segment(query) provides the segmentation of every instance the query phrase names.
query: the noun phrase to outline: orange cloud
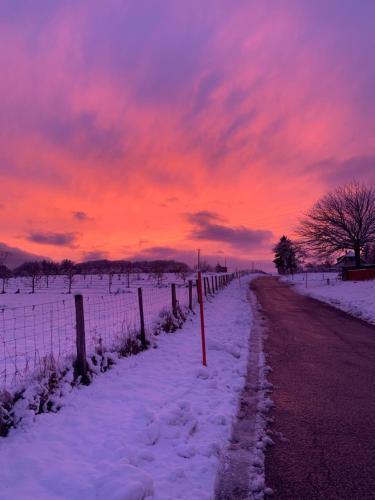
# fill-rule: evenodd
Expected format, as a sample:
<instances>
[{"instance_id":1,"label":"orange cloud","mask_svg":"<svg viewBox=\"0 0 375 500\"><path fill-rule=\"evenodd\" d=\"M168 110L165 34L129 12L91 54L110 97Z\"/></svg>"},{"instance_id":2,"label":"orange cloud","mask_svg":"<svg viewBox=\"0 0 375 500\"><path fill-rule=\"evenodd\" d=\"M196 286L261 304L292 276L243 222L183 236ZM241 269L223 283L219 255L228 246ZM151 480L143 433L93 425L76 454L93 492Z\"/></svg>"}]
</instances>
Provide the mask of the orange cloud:
<instances>
[{"instance_id":1,"label":"orange cloud","mask_svg":"<svg viewBox=\"0 0 375 500\"><path fill-rule=\"evenodd\" d=\"M360 12L335 2L328 9L291 0L270 6L253 1L232 3L225 0L178 4L169 0L155 3L111 0L104 5L96 1L73 6L43 2L26 11L7 1L0 22L1 55L0 174L2 193L0 217L3 241L28 251L78 260L99 253L113 258L131 256L151 248L172 248L193 253L198 243L207 256L225 252L237 259L260 260L270 258L271 238L264 237L292 231L298 217L331 183L353 176L372 180L374 106L372 97L375 75L371 68L372 4L365 1ZM184 214L207 211L225 217L225 223L198 229ZM33 235L74 235L74 245L58 245L59 238L29 238ZM357 16L356 29L351 24L352 16ZM80 213L90 217L71 216Z\"/></svg>"}]
</instances>

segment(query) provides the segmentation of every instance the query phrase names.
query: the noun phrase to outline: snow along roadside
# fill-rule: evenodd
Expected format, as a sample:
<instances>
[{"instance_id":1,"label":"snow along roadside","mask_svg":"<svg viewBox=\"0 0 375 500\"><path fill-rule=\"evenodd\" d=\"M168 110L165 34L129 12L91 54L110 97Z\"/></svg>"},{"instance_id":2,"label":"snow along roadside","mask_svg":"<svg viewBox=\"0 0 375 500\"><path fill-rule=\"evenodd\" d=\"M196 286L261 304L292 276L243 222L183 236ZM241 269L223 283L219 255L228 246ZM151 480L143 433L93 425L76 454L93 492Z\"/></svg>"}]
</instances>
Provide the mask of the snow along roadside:
<instances>
[{"instance_id":1,"label":"snow along roadside","mask_svg":"<svg viewBox=\"0 0 375 500\"><path fill-rule=\"evenodd\" d=\"M329 285L326 280L309 280L307 289L304 283L292 280L288 277L284 277L280 280L294 286L294 289L300 293L311 297L326 303L351 315L373 324L375 324L375 302L374 298L375 290L375 281L339 281L329 280Z\"/></svg>"},{"instance_id":2,"label":"snow along roadside","mask_svg":"<svg viewBox=\"0 0 375 500\"><path fill-rule=\"evenodd\" d=\"M0 439L0 499L78 499L133 500L146 498L165 499L213 499L215 477L221 455L230 437L232 423L237 413L238 397L244 386L247 364L249 334L252 320L250 307L246 297L248 279L243 281L241 287L236 280L206 306L206 327L208 368L201 367L199 321L196 317L174 334L159 336L158 349L151 349L136 356L120 360L112 370L94 380L93 384L87 387L81 386L66 397L60 413L39 415L34 423L27 422L4 439Z\"/></svg>"},{"instance_id":3,"label":"snow along roadside","mask_svg":"<svg viewBox=\"0 0 375 500\"><path fill-rule=\"evenodd\" d=\"M272 494L272 490L266 487L265 480L265 448L274 442L267 433L267 414L273 403L269 396L272 386L267 380L267 375L271 368L267 365L263 347L263 341L267 334L267 325L262 312L262 307L258 302L253 291L248 289L248 299L252 306L253 320L249 345L249 354L246 381L239 400L239 409L236 421L233 426L230 443L223 457L216 483L216 495L215 500L234 500L245 499L262 500L265 495Z\"/></svg>"}]
</instances>

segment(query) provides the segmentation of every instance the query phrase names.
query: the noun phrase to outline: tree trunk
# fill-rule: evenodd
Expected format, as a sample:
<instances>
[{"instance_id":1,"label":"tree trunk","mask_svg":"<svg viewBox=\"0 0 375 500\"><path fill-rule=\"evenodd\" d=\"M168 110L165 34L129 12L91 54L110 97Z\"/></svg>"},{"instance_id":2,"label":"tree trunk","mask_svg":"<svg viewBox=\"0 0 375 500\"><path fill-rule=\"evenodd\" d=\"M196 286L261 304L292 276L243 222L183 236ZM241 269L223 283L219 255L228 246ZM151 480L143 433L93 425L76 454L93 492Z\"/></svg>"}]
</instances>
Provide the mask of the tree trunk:
<instances>
[{"instance_id":1,"label":"tree trunk","mask_svg":"<svg viewBox=\"0 0 375 500\"><path fill-rule=\"evenodd\" d=\"M355 256L355 263L357 268L361 267L361 263L360 248L359 246L355 246L354 248Z\"/></svg>"}]
</instances>

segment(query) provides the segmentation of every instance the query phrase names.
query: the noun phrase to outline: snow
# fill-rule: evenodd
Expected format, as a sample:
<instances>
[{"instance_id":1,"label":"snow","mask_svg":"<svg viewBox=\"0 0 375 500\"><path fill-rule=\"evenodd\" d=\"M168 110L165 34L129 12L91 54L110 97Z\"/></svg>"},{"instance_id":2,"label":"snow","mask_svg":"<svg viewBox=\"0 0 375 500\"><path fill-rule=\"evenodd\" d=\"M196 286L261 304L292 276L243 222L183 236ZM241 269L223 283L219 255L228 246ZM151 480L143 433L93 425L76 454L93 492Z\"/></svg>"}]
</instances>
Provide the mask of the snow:
<instances>
[{"instance_id":1,"label":"snow","mask_svg":"<svg viewBox=\"0 0 375 500\"><path fill-rule=\"evenodd\" d=\"M198 318L194 317L174 334L159 335L157 346L134 356L122 359L109 371L95 378L91 385L76 388L62 399L60 413L46 413L25 421L5 438L0 438L0 499L68 499L139 500L148 498L161 499L212 499L217 469L230 437L232 423L237 411L239 394L244 386L248 353L248 344L252 321L251 309L246 296L247 291L246 280L242 280L242 287L236 280L206 305L207 368L201 366L201 344ZM257 480L264 484L264 479L260 476Z\"/></svg>"},{"instance_id":2,"label":"snow","mask_svg":"<svg viewBox=\"0 0 375 500\"><path fill-rule=\"evenodd\" d=\"M292 277L283 277L282 280L293 284L298 292L305 294L325 302L354 316L375 324L375 281L371 280L367 281L341 281L338 274L334 273L309 273L307 279L307 286L306 288L305 274L299 274Z\"/></svg>"},{"instance_id":3,"label":"snow","mask_svg":"<svg viewBox=\"0 0 375 500\"><path fill-rule=\"evenodd\" d=\"M0 388L15 390L44 373L46 364L52 364L60 370L70 366L76 351L74 295L66 293L64 278L59 276L50 279L48 289L44 279L39 280L35 295L29 293L29 278L16 278L9 280L6 289L7 293L0 295ZM127 288L127 276L116 275L113 279L113 294L108 292L108 276L93 275L84 277L79 275L74 278L73 289L74 293L81 292L84 298L87 355L92 355L102 346L110 350L139 330L140 324L137 289L142 286L146 334L149 338L154 332L160 311L171 306L171 292L170 283L175 281L178 304L183 308L187 307L189 299L187 286L173 274L166 274L162 285L158 285L146 275L133 276ZM196 288L193 294L196 301ZM14 292L21 289L20 293Z\"/></svg>"}]
</instances>

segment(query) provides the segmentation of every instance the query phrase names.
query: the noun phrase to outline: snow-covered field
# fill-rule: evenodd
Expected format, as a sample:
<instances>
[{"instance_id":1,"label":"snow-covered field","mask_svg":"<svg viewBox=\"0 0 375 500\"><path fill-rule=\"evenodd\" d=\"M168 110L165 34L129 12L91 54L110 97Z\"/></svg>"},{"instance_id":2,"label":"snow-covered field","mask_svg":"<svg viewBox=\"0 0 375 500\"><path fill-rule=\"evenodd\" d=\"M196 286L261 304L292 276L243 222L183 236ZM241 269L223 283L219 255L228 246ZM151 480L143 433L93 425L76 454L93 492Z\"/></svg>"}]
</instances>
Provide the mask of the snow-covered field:
<instances>
[{"instance_id":1,"label":"snow-covered field","mask_svg":"<svg viewBox=\"0 0 375 500\"><path fill-rule=\"evenodd\" d=\"M298 291L328 303L350 314L375 324L375 281L341 281L336 273L325 274L321 273L309 273L307 279L307 288L306 285L306 278L305 274L299 274L292 277L285 277L281 280L292 283Z\"/></svg>"},{"instance_id":2,"label":"snow-covered field","mask_svg":"<svg viewBox=\"0 0 375 500\"><path fill-rule=\"evenodd\" d=\"M110 289L113 294L118 293L128 288L141 287L155 287L157 280L152 274L141 273L121 274L113 274L111 278L109 274L102 274L74 275L72 282L71 293L77 293L78 292L91 295L108 293ZM39 296L43 293L45 301L46 296L67 294L69 288L67 276L59 275L48 277L48 284L46 276L42 276L36 281L35 288L35 295ZM34 302L33 294L30 293L32 289L31 277L18 277L7 280L5 289L6 293L3 297L6 302L9 301L17 305L17 294L31 296L30 301ZM173 282L181 284L184 282L178 274L170 273L164 273L161 277L161 285L166 285ZM186 279L191 279L192 275ZM13 300L11 297L16 295Z\"/></svg>"},{"instance_id":3,"label":"snow-covered field","mask_svg":"<svg viewBox=\"0 0 375 500\"><path fill-rule=\"evenodd\" d=\"M0 499L77 500L101 499L106 500L139 500L149 498L168 500L181 499L213 499L215 478L221 456L230 438L232 422L236 414L239 394L244 385L252 317L247 295L246 277L241 285L235 280L211 301L206 303L207 369L201 365L201 349L198 317L194 316L175 334L159 335L157 346L138 355L120 360L110 371L96 378L90 386L75 389L63 399L61 412L54 414L44 414L36 417L35 422L24 420L22 426L0 441Z\"/></svg>"},{"instance_id":4,"label":"snow-covered field","mask_svg":"<svg viewBox=\"0 0 375 500\"><path fill-rule=\"evenodd\" d=\"M72 294L67 294L66 280L60 276L49 279L49 285L47 289L45 277L38 281L35 293L31 294L30 278L18 278L10 280L6 288L6 293L0 295L0 389L22 384L37 371L43 371L51 361L61 367L75 356L75 320L74 293L83 293L86 328L86 341L88 354L94 353L99 344L110 349L122 339L139 330L140 323L137 288L142 286L146 333L150 335L161 310L166 307L171 307L171 292L170 283L176 283L176 293L179 304L185 308L188 304L188 289L185 283L173 274L164 275L162 284L157 284L155 280L146 275L132 275L129 283L126 275L114 275L110 294L108 276L76 276L73 281ZM193 294L196 300L196 289Z\"/></svg>"}]
</instances>

